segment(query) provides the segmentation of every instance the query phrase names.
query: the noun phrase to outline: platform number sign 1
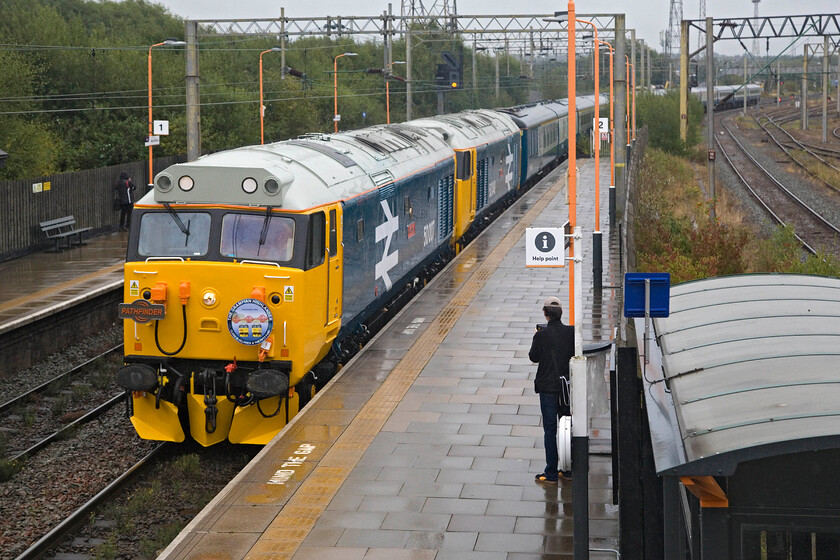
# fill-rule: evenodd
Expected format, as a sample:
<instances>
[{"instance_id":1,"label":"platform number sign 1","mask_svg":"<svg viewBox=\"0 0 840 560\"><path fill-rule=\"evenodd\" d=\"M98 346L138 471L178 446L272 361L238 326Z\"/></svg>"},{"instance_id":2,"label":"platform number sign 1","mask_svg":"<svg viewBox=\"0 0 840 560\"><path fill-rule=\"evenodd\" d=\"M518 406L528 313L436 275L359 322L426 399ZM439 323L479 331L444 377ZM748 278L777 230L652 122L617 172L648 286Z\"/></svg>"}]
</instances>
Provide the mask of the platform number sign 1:
<instances>
[{"instance_id":1,"label":"platform number sign 1","mask_svg":"<svg viewBox=\"0 0 840 560\"><path fill-rule=\"evenodd\" d=\"M154 135L161 136L165 136L169 134L169 120L153 120L153 131Z\"/></svg>"}]
</instances>

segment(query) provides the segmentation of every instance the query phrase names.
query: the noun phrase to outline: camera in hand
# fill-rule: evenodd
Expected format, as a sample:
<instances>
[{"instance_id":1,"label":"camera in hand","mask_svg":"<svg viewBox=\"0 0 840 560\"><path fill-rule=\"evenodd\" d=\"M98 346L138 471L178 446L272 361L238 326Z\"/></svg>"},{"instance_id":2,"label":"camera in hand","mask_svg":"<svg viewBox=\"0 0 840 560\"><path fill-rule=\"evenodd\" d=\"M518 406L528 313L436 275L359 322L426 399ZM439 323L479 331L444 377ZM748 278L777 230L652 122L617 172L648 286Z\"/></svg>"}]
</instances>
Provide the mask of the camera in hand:
<instances>
[{"instance_id":1,"label":"camera in hand","mask_svg":"<svg viewBox=\"0 0 840 560\"><path fill-rule=\"evenodd\" d=\"M536 330L539 331L547 327L547 323L536 324Z\"/></svg>"}]
</instances>

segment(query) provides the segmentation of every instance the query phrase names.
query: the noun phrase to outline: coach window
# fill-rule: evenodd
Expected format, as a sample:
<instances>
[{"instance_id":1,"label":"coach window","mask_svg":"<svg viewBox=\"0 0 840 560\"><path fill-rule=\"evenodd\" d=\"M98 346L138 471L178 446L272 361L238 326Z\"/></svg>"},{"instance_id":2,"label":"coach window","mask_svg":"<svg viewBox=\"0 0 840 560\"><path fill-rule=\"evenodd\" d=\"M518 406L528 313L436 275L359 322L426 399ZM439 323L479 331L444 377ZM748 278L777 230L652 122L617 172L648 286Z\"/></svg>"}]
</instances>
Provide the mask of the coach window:
<instances>
[{"instance_id":1,"label":"coach window","mask_svg":"<svg viewBox=\"0 0 840 560\"><path fill-rule=\"evenodd\" d=\"M306 262L306 268L308 269L316 267L320 265L324 262L325 249L326 217L323 212L318 212L311 215L309 223Z\"/></svg>"},{"instance_id":2,"label":"coach window","mask_svg":"<svg viewBox=\"0 0 840 560\"><path fill-rule=\"evenodd\" d=\"M456 152L456 180L466 180L470 178L471 172L471 152L465 151L467 152Z\"/></svg>"},{"instance_id":3,"label":"coach window","mask_svg":"<svg viewBox=\"0 0 840 560\"><path fill-rule=\"evenodd\" d=\"M331 257L337 255L337 225L336 210L330 210L329 219L330 219L329 238L329 254Z\"/></svg>"}]
</instances>

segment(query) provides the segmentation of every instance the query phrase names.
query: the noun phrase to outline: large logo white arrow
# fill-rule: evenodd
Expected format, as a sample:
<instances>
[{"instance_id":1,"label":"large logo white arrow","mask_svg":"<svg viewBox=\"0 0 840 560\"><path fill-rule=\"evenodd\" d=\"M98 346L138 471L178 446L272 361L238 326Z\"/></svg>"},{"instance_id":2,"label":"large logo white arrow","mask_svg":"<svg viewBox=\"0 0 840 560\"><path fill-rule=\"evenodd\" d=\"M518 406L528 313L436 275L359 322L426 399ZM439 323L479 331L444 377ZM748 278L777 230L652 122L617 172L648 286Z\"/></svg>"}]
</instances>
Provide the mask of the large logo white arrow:
<instances>
[{"instance_id":1,"label":"large logo white arrow","mask_svg":"<svg viewBox=\"0 0 840 560\"><path fill-rule=\"evenodd\" d=\"M385 241L382 259L375 264L375 279L382 278L387 290L392 287L392 283L389 277L388 272L398 264L398 249L389 255L390 246L393 235L399 230L399 217L391 214L390 208L387 201L379 201L385 213L386 221L375 228L375 239L377 243L384 239Z\"/></svg>"}]
</instances>

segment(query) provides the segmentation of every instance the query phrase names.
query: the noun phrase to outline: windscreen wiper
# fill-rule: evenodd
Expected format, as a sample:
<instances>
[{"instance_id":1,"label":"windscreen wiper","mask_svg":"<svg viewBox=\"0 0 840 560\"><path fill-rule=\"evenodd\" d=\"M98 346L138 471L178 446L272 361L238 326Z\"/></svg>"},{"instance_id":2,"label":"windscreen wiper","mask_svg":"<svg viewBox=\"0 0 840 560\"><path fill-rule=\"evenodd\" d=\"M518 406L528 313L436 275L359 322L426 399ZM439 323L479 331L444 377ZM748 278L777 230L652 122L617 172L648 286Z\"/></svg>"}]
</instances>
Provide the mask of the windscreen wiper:
<instances>
[{"instance_id":1,"label":"windscreen wiper","mask_svg":"<svg viewBox=\"0 0 840 560\"><path fill-rule=\"evenodd\" d=\"M167 203L162 203L167 211L172 217L176 224L184 235L188 238L190 234L189 226L184 224L177 213L172 209L171 205Z\"/></svg>"},{"instance_id":2,"label":"windscreen wiper","mask_svg":"<svg viewBox=\"0 0 840 560\"><path fill-rule=\"evenodd\" d=\"M259 248L265 244L267 237L271 215L272 208L273 207L269 206L266 208L266 212L259 240L258 253L259 255Z\"/></svg>"}]
</instances>

